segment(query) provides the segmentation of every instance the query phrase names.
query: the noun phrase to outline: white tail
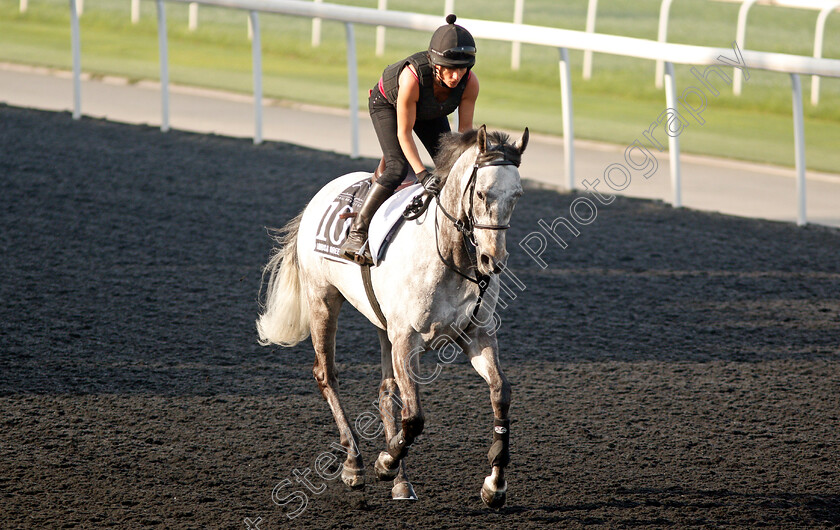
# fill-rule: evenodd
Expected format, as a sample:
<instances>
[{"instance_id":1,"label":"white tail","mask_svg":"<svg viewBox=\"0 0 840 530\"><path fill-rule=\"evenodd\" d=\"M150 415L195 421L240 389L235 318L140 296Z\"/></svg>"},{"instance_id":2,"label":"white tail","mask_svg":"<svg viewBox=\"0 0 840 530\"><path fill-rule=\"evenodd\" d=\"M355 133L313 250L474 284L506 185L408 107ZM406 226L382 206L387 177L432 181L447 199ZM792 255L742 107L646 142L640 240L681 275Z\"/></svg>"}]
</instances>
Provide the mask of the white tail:
<instances>
[{"instance_id":1,"label":"white tail","mask_svg":"<svg viewBox=\"0 0 840 530\"><path fill-rule=\"evenodd\" d=\"M274 251L263 271L263 281L266 285L265 299L262 305L262 311L256 323L261 345L277 344L283 346L294 346L308 337L310 333L309 305L300 278L297 251L297 239L302 213L292 220L274 237L279 246Z\"/></svg>"}]
</instances>

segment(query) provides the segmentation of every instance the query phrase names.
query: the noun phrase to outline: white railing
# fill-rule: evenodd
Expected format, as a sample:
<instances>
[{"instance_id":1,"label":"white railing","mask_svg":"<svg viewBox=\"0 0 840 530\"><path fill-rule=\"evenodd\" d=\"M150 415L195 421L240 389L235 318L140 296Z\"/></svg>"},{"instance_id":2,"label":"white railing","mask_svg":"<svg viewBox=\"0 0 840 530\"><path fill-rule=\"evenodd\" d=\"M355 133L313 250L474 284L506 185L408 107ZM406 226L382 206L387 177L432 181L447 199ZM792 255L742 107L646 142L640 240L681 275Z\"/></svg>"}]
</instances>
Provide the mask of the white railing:
<instances>
[{"instance_id":1,"label":"white railing","mask_svg":"<svg viewBox=\"0 0 840 530\"><path fill-rule=\"evenodd\" d=\"M559 51L560 80L566 177L566 188L575 190L573 127L573 100L567 49L573 49L653 60L663 60L665 67L666 108L677 109L677 92L673 64L709 66L720 64L719 57L726 57L733 50L660 42L634 38L528 25L468 19L458 19L476 38L554 47ZM358 157L358 104L355 42L353 24L361 24L431 32L441 25L439 16L319 3L299 0L200 0L200 3L250 11L254 28L253 49L254 58L255 144L262 141L261 45L258 28L258 12L264 12L323 19L344 22L347 37L348 85L351 128L351 156ZM814 75L840 77L840 60L826 59L742 50L742 60L750 68L786 73L791 76L795 141L795 163L797 180L798 224L806 224L805 199L805 146L800 75ZM161 128L164 132L169 129L168 78L168 62L164 0L157 0L160 51L162 111ZM80 63L78 19L75 14L77 0L70 0L74 67L74 119L80 117ZM679 133L669 133L669 144L673 205L681 206L679 147ZM188 3L193 0L170 0L181 3Z\"/></svg>"},{"instance_id":2,"label":"white railing","mask_svg":"<svg viewBox=\"0 0 840 530\"><path fill-rule=\"evenodd\" d=\"M595 28L597 13L597 0L589 0L588 4L585 31L588 33L595 33ZM592 68L592 50L584 50L583 63L583 74L582 72L583 79L588 80L591 78Z\"/></svg>"},{"instance_id":3,"label":"white railing","mask_svg":"<svg viewBox=\"0 0 840 530\"><path fill-rule=\"evenodd\" d=\"M741 46L745 46L747 16L753 4L803 9L819 10L816 24L813 54L814 58L822 58L825 29L828 17L833 11L840 10L840 0L715 0L715 1L741 4L737 21L736 40ZM673 0L662 0L658 21L657 41L667 42L668 27L670 20L670 10ZM598 0L588 0L585 32L594 33L597 15ZM519 70L521 65L521 41L512 41L511 70ZM198 23L198 3L190 1L188 13L188 30L196 31ZM385 48L385 26L376 26L376 56L383 56ZM312 18L312 47L320 46L321 38L321 18ZM592 71L592 50L584 50L583 61L583 79L590 80ZM819 103L820 76L813 76L811 87L811 104L815 106ZM522 24L524 12L524 0L515 0L513 24ZM661 89L664 77L664 61L656 60L655 87ZM131 21L135 24L139 22L140 14L140 0L131 0ZM742 78L740 70L735 69L734 74L735 82L733 89L734 95L740 95L742 86ZM445 0L444 15L454 12L454 0ZM387 10L387 0L378 0L377 10ZM20 12L25 13L28 8L28 0L20 0ZM84 0L76 0L77 15L81 15ZM252 38L251 18L248 17L248 38ZM311 0L321 4L324 0Z\"/></svg>"},{"instance_id":4,"label":"white railing","mask_svg":"<svg viewBox=\"0 0 840 530\"><path fill-rule=\"evenodd\" d=\"M746 40L746 33L747 17L752 6L756 4L790 8L807 9L820 11L816 25L814 49L814 57L820 58L822 53L825 24L830 13L840 7L840 2L836 1L816 0L722 0L727 2L737 1L742 2L739 11L736 34L736 39L743 44ZM743 78L739 73L734 72L733 94L741 95ZM819 98L819 78L815 75L811 96L812 104L817 105Z\"/></svg>"},{"instance_id":5,"label":"white railing","mask_svg":"<svg viewBox=\"0 0 840 530\"><path fill-rule=\"evenodd\" d=\"M740 46L746 46L746 28L748 15L752 6L756 4L798 9L815 10L820 11L816 23L813 53L814 58L821 58L823 49L826 23L829 15L833 12L840 9L840 0L716 0L716 1L740 4L735 38ZM674 0L662 0L659 19L657 40L666 43L671 4ZM820 76L813 76L811 87L811 104L815 106L819 103ZM736 69L734 75L733 94L740 95L742 91L742 72ZM656 87L661 89L663 76L663 61L657 61L655 79Z\"/></svg>"}]
</instances>

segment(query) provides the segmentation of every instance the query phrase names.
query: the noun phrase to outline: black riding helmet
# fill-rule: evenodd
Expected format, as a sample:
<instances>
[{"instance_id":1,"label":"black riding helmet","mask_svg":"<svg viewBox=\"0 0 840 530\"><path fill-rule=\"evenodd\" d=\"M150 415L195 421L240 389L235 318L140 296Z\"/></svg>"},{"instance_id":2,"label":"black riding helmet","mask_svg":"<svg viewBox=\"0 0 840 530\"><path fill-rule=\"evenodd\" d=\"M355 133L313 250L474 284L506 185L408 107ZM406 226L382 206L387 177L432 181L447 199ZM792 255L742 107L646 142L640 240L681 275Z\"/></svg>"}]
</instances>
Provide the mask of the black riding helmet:
<instances>
[{"instance_id":1,"label":"black riding helmet","mask_svg":"<svg viewBox=\"0 0 840 530\"><path fill-rule=\"evenodd\" d=\"M457 15L451 14L446 17L447 25L439 27L432 36L428 50L431 62L435 65L450 68L472 68L475 63L476 47L474 38L466 29L459 25L454 24Z\"/></svg>"}]
</instances>

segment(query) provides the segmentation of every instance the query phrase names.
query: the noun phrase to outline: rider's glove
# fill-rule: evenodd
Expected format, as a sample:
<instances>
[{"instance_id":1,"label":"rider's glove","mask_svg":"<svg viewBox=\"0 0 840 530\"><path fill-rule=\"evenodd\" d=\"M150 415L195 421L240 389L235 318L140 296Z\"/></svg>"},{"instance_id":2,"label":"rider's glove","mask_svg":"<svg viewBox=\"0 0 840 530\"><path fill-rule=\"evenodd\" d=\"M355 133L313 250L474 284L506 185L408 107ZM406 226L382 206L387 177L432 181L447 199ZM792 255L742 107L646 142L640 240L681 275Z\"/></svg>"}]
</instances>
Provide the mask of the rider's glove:
<instances>
[{"instance_id":1,"label":"rider's glove","mask_svg":"<svg viewBox=\"0 0 840 530\"><path fill-rule=\"evenodd\" d=\"M418 180L423 186L427 191L433 194L438 194L441 190L441 183L437 176L424 169L416 175Z\"/></svg>"}]
</instances>

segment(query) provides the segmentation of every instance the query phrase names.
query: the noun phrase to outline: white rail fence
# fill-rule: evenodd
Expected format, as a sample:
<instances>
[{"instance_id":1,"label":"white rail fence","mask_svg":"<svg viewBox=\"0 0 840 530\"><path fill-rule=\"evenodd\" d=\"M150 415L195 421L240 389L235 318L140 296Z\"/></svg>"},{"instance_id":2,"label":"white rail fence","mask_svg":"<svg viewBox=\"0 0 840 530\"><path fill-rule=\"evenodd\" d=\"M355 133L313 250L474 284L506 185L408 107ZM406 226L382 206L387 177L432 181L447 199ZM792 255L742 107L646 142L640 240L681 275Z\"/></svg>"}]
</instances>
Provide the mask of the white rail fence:
<instances>
[{"instance_id":1,"label":"white rail fence","mask_svg":"<svg viewBox=\"0 0 840 530\"><path fill-rule=\"evenodd\" d=\"M728 49L666 43L634 38L520 24L469 19L458 19L477 38L552 47L558 49L565 163L565 188L575 190L573 102L568 49L663 61L665 80L666 112L676 113L678 102L673 64L705 66L720 65L719 57L731 56L733 49ZM258 14L262 12L323 19L344 22L346 30L350 121L351 155L357 158L359 151L359 135L358 88L354 24L361 24L432 32L441 24L438 16L337 5L299 0L200 0L200 3L249 11L253 34L252 47L253 59L255 128L254 143L262 143L262 90L261 49ZM840 77L840 60L817 58L742 50L742 59L747 67L789 74L791 78L795 148L798 224L806 224L805 155L804 126L800 75ZM167 39L164 0L156 0L158 20L162 109L161 131L169 130L169 87ZM74 119L81 117L81 100L79 26L75 0L70 0L74 88ZM665 127L667 133L672 187L672 205L681 207L681 179L679 153L679 135L682 129L675 131ZM682 102L692 86L682 92ZM192 0L169 0L189 4Z\"/></svg>"},{"instance_id":2,"label":"white rail fence","mask_svg":"<svg viewBox=\"0 0 840 530\"><path fill-rule=\"evenodd\" d=\"M813 52L814 58L822 58L826 24L830 14L840 9L840 0L713 0L719 2L740 3L735 40L742 46L746 46L746 32L747 18L753 4L820 11L816 24ZM658 22L657 41L667 43L667 38L671 6L674 0L661 0ZM598 0L588 0L585 31L594 34L597 16ZM521 42L513 40L511 52L511 70L518 71L521 65ZM196 31L198 23L198 2L191 0L189 4L188 17L188 30ZM385 51L385 25L376 27L376 39L375 50L376 56L383 56ZM584 50L582 76L586 81L592 78L592 50ZM312 47L321 46L321 17L312 19ZM523 24L525 0L514 0L513 24ZM819 104L820 76L812 76L810 103L815 106ZM664 76L664 61L656 60L655 88L662 88ZM735 68L733 92L736 96L742 93L742 72ZM131 22L138 23L140 16L140 0L131 0ZM455 0L444 0L444 16L455 11ZM387 0L378 0L377 10L387 10ZM84 0L76 0L77 15L81 16ZM20 0L20 13L27 11L28 0ZM252 18L248 17L248 38L252 39ZM316 3L323 3L323 0L311 0Z\"/></svg>"},{"instance_id":3,"label":"white rail fence","mask_svg":"<svg viewBox=\"0 0 840 530\"><path fill-rule=\"evenodd\" d=\"M742 47L746 46L746 31L748 15L754 4L786 8L813 10L819 11L816 23L813 53L814 58L821 58L825 34L825 28L829 15L840 8L840 0L715 0L721 2L740 3L735 40ZM670 8L673 0L663 0L661 5L658 29L658 41L667 42L667 33L670 14ZM815 106L819 103L820 80L819 76L813 76L811 87L811 104ZM736 69L734 73L733 94L741 95L743 78L741 70ZM661 89L663 76L663 61L657 61L656 72L656 87Z\"/></svg>"}]
</instances>

